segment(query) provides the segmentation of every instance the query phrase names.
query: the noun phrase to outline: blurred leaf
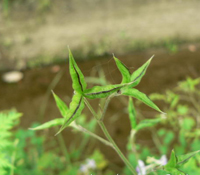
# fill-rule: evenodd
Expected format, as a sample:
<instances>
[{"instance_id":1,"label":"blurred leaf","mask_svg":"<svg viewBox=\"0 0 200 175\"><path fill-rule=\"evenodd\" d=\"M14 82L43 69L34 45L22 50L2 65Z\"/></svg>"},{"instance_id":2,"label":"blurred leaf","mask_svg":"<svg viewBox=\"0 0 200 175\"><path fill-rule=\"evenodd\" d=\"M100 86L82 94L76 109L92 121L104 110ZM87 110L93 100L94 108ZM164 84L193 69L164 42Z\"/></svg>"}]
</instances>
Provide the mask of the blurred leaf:
<instances>
[{"instance_id":1,"label":"blurred leaf","mask_svg":"<svg viewBox=\"0 0 200 175\"><path fill-rule=\"evenodd\" d=\"M184 118L182 122L182 128L189 131L190 130L194 127L195 123L194 119L187 117L188 118Z\"/></svg>"},{"instance_id":2,"label":"blurred leaf","mask_svg":"<svg viewBox=\"0 0 200 175\"><path fill-rule=\"evenodd\" d=\"M179 133L179 137L178 138L180 142L182 147L186 147L187 145L185 134L186 133L182 131L180 132Z\"/></svg>"},{"instance_id":3,"label":"blurred leaf","mask_svg":"<svg viewBox=\"0 0 200 175\"><path fill-rule=\"evenodd\" d=\"M165 95L156 93L152 93L152 95L151 93L149 97L153 100L165 100Z\"/></svg>"},{"instance_id":4,"label":"blurred leaf","mask_svg":"<svg viewBox=\"0 0 200 175\"><path fill-rule=\"evenodd\" d=\"M171 156L168 162L164 167L164 170L168 171L173 174L176 175L174 174L180 175L178 174L185 175L185 173L180 170L181 166L187 162L188 162L189 159L193 157L198 153L200 152L200 150L198 151L192 152L184 155L176 156L174 151L172 150Z\"/></svg>"},{"instance_id":5,"label":"blurred leaf","mask_svg":"<svg viewBox=\"0 0 200 175\"><path fill-rule=\"evenodd\" d=\"M163 128L162 128L157 131L157 132L159 136L163 136L167 131Z\"/></svg>"},{"instance_id":6,"label":"blurred leaf","mask_svg":"<svg viewBox=\"0 0 200 175\"><path fill-rule=\"evenodd\" d=\"M135 128L137 124L136 123L136 111L134 107L133 101L131 97L129 97L129 103L128 107L129 117L132 129L136 129Z\"/></svg>"},{"instance_id":7,"label":"blurred leaf","mask_svg":"<svg viewBox=\"0 0 200 175\"><path fill-rule=\"evenodd\" d=\"M136 126L135 130L138 131L142 129L147 127L151 127L155 125L164 119L162 118L157 118L155 119L147 119L143 120Z\"/></svg>"},{"instance_id":8,"label":"blurred leaf","mask_svg":"<svg viewBox=\"0 0 200 175\"><path fill-rule=\"evenodd\" d=\"M200 78L194 79L193 79L189 77L185 80L187 81L183 81L178 83L178 87L179 89L184 91L187 92L193 92L197 89L194 87L200 83Z\"/></svg>"},{"instance_id":9,"label":"blurred leaf","mask_svg":"<svg viewBox=\"0 0 200 175\"><path fill-rule=\"evenodd\" d=\"M182 115L186 115L187 114L189 110L188 106L184 105L178 105L177 108L177 112Z\"/></svg>"},{"instance_id":10,"label":"blurred leaf","mask_svg":"<svg viewBox=\"0 0 200 175\"><path fill-rule=\"evenodd\" d=\"M97 149L96 150L95 149L93 153L90 157L90 159L94 160L98 169L102 170L108 165L108 161L107 161L102 153Z\"/></svg>"},{"instance_id":11,"label":"blurred leaf","mask_svg":"<svg viewBox=\"0 0 200 175\"><path fill-rule=\"evenodd\" d=\"M192 158L194 159L189 159L187 163L182 165L180 168L182 172L183 171L185 172L189 175L196 174L200 174L200 170L199 166L200 160L200 155L198 154L194 157L197 159Z\"/></svg>"},{"instance_id":12,"label":"blurred leaf","mask_svg":"<svg viewBox=\"0 0 200 175\"><path fill-rule=\"evenodd\" d=\"M163 141L165 145L169 145L171 143L175 136L173 132L172 131L168 131L165 136Z\"/></svg>"},{"instance_id":13,"label":"blurred leaf","mask_svg":"<svg viewBox=\"0 0 200 175\"><path fill-rule=\"evenodd\" d=\"M196 139L191 143L191 147L193 151L196 150L198 150L199 149L200 141L198 138Z\"/></svg>"},{"instance_id":14,"label":"blurred leaf","mask_svg":"<svg viewBox=\"0 0 200 175\"><path fill-rule=\"evenodd\" d=\"M180 98L179 95L178 95L173 92L169 90L167 90L166 93L166 101L169 105L170 103L170 108L174 108L178 103Z\"/></svg>"},{"instance_id":15,"label":"blurred leaf","mask_svg":"<svg viewBox=\"0 0 200 175\"><path fill-rule=\"evenodd\" d=\"M33 130L40 130L49 128L55 126L62 125L64 121L64 118L58 118L54 119L43 124L34 128L30 128Z\"/></svg>"},{"instance_id":16,"label":"blurred leaf","mask_svg":"<svg viewBox=\"0 0 200 175\"><path fill-rule=\"evenodd\" d=\"M144 160L148 157L152 156L152 154L150 150L152 150L148 147L146 146L142 148L141 147L140 152L141 152L140 157L141 160Z\"/></svg>"},{"instance_id":17,"label":"blurred leaf","mask_svg":"<svg viewBox=\"0 0 200 175\"><path fill-rule=\"evenodd\" d=\"M168 172L164 170L158 170L155 172L148 173L148 175L166 175L170 172Z\"/></svg>"},{"instance_id":18,"label":"blurred leaf","mask_svg":"<svg viewBox=\"0 0 200 175\"><path fill-rule=\"evenodd\" d=\"M137 160L137 159L134 153L131 151L127 156L127 157L129 161L130 163L131 161L131 164L135 167L136 167L138 163ZM123 171L125 175L132 175L132 173L127 166L125 166Z\"/></svg>"},{"instance_id":19,"label":"blurred leaf","mask_svg":"<svg viewBox=\"0 0 200 175\"><path fill-rule=\"evenodd\" d=\"M170 170L171 169L176 168L176 167L178 160L175 154L174 150L172 150L170 158L167 164L164 166L166 170Z\"/></svg>"},{"instance_id":20,"label":"blurred leaf","mask_svg":"<svg viewBox=\"0 0 200 175\"><path fill-rule=\"evenodd\" d=\"M193 152L183 155L181 155L177 156L178 162L177 163L179 166L186 163L189 159L193 157L200 152L200 150Z\"/></svg>"},{"instance_id":21,"label":"blurred leaf","mask_svg":"<svg viewBox=\"0 0 200 175\"><path fill-rule=\"evenodd\" d=\"M59 175L73 175L77 174L77 170L78 171L80 167L76 165L73 165L73 167L67 167L67 169L66 170L59 173Z\"/></svg>"}]
</instances>

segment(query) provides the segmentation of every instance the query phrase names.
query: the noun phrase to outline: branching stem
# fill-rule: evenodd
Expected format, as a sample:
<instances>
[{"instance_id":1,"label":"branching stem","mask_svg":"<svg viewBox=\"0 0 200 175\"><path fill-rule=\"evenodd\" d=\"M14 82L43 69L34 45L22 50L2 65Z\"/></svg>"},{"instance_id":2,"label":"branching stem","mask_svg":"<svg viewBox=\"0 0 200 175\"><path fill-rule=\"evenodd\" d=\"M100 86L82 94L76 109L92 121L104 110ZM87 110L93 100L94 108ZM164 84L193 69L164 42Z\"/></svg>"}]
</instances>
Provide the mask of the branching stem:
<instances>
[{"instance_id":1,"label":"branching stem","mask_svg":"<svg viewBox=\"0 0 200 175\"><path fill-rule=\"evenodd\" d=\"M109 143L111 144L113 148L117 153L125 164L133 174L133 175L137 175L137 173L133 166L131 164L126 158L119 148L118 147L115 142L110 135L103 122L104 121L102 121L107 109L108 105L110 101L113 96L109 97L111 98L108 97L105 103L105 105L102 113L100 117L96 114L94 110L90 104L85 97L85 99L84 99L87 106L96 119L97 119L98 123L107 139L108 139Z\"/></svg>"}]
</instances>

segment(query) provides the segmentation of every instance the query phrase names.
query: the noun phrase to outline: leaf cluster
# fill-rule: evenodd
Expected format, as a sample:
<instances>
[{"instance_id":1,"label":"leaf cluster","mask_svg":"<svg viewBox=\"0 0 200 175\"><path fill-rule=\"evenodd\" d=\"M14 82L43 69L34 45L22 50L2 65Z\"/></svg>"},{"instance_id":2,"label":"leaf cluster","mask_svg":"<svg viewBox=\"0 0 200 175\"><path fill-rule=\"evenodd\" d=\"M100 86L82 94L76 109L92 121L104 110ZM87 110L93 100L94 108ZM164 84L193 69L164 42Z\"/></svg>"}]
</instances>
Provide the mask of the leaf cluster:
<instances>
[{"instance_id":1,"label":"leaf cluster","mask_svg":"<svg viewBox=\"0 0 200 175\"><path fill-rule=\"evenodd\" d=\"M72 80L72 86L74 90L74 94L71 102L68 109L66 104L55 94L53 93L56 103L60 112L63 117L59 119L55 119L44 124L34 129L34 130L43 129L58 125L62 125L60 129L57 134L59 133L68 126L78 117L82 114L81 113L85 106L84 99L92 99L107 98L121 95L128 96L130 100L129 105L131 111L131 103L132 97L137 99L156 110L162 113L162 112L145 94L134 88L134 87L138 85L145 74L148 67L153 57L152 57L144 64L131 74L128 68L120 60L113 56L117 66L122 76L122 81L120 84L106 85L98 86L94 86L88 89L84 76L79 67L78 67L70 50L69 51L69 69ZM132 127L136 126L134 123L134 118L131 118ZM144 123L139 126L138 125L138 129L144 126ZM148 125L148 121L144 122Z\"/></svg>"}]
</instances>

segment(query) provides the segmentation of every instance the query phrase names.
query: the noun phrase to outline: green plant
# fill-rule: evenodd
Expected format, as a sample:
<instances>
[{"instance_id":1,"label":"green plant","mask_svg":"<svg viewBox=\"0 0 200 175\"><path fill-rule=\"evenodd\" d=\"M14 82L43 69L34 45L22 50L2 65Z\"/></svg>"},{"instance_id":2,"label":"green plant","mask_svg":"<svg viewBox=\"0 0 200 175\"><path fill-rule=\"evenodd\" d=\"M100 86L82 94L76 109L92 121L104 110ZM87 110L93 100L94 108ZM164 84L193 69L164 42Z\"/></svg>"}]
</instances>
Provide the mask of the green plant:
<instances>
[{"instance_id":1,"label":"green plant","mask_svg":"<svg viewBox=\"0 0 200 175\"><path fill-rule=\"evenodd\" d=\"M163 94L151 94L151 98L155 100L163 101L165 105L165 110L168 114L168 117L166 121L162 123L163 127L159 129L157 133L158 135L153 134L160 139L162 136L164 143L160 149L163 154L167 154L167 146L171 145L175 140L179 140L174 144L174 150L180 154L184 154L188 151L193 151L197 150L200 143L199 138L199 122L198 117L200 113L200 109L197 104L200 99L200 94L197 87L200 85L200 78L194 79L188 78L184 81L180 82L177 87L172 90L168 90ZM190 144L186 143L190 142Z\"/></svg>"},{"instance_id":2,"label":"green plant","mask_svg":"<svg viewBox=\"0 0 200 175\"><path fill-rule=\"evenodd\" d=\"M135 133L141 129L147 127L153 126L162 120L162 118L158 118L149 120L144 120L137 124L134 113L134 109L132 101L132 97L136 98L147 105L161 113L164 114L145 94L134 88L134 87L138 85L145 74L148 67L152 59L151 58L144 64L134 72L131 74L128 69L121 61L114 57L114 59L119 70L122 75L122 80L121 84L95 86L91 88L87 89L87 85L84 76L79 68L76 63L71 52L69 50L69 67L70 73L72 80L72 86L74 90L74 94L72 98L72 102L70 103L69 108L67 106L57 95L53 93L56 103L58 107L63 118L55 119L33 129L36 130L48 128L54 126L61 125L60 129L56 135L57 135L67 127L69 126L75 129L86 133L94 137L105 144L111 147L115 150L127 167L132 174L137 174L136 170L132 163L127 159L118 147L110 135L103 121L109 103L111 99L117 96L129 96L129 110L130 118L132 129L130 140L133 141ZM105 135L107 140L103 138L84 128L76 123L75 119L81 118L81 113L85 106L85 103L91 112ZM92 107L87 99L101 99L106 98L102 111L103 112L96 112ZM172 167L169 162L166 166L158 166L167 171ZM135 150L135 156L137 153Z\"/></svg>"},{"instance_id":3,"label":"green plant","mask_svg":"<svg viewBox=\"0 0 200 175\"><path fill-rule=\"evenodd\" d=\"M22 115L13 110L10 111L5 111L0 113L0 174L3 175L12 175L14 172L14 165L15 157L16 153L15 148L18 142L17 138L13 140L13 133L10 131L17 123L18 125L19 117Z\"/></svg>"},{"instance_id":4,"label":"green plant","mask_svg":"<svg viewBox=\"0 0 200 175\"><path fill-rule=\"evenodd\" d=\"M199 112L198 102L200 99L199 87L200 85L200 78L192 79L188 77L186 80L178 83L178 86L161 94L155 93L150 95L151 100L157 100L163 104L163 108L167 113L167 118L160 121L158 126L149 128L149 131L151 133L152 141L158 153L149 148L138 143L134 136L131 142L130 140L127 146L128 154L129 159L136 165L138 165L138 160L146 160L147 166L143 166L147 169L150 167L157 166L160 161L158 157L161 155L165 156L169 154L173 147L176 154L181 155L187 154L189 152L194 152L199 149L200 140L199 137L199 124L198 120ZM179 166L179 170L189 174L192 173L200 174L198 169L200 162L198 158L200 155L196 155L193 159L189 160L186 164ZM144 119L143 113L138 111L137 115L136 114L134 109L132 109L133 113L129 111L129 115L134 115L135 120L138 119ZM126 168L124 173L128 174L129 172ZM135 135L138 134L132 131L131 135ZM139 103L137 103L138 108ZM161 170L158 172L161 173Z\"/></svg>"}]
</instances>

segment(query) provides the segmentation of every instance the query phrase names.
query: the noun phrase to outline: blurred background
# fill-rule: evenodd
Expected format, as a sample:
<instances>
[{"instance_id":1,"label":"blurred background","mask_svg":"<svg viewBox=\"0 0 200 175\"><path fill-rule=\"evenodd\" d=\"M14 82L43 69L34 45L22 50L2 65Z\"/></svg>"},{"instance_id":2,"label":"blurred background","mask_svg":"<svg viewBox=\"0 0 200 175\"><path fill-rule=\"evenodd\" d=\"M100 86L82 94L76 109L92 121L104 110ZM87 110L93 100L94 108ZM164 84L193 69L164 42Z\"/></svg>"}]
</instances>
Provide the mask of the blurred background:
<instances>
[{"instance_id":1,"label":"blurred background","mask_svg":"<svg viewBox=\"0 0 200 175\"><path fill-rule=\"evenodd\" d=\"M2 115L19 115L16 111L23 114L22 118L17 117L13 118L13 129L11 133L12 143L9 147L1 147L9 155L8 162L17 168L2 166L11 174L53 174L84 174L91 170L98 174L128 173L123 163L115 152L98 141L72 129L68 128L59 136L54 136L58 129L57 127L41 131L32 131L27 129L61 116L55 104L51 91L52 89L69 106L73 92L68 65L68 46L69 46L78 64L90 86L98 84L102 85L120 83L121 77L112 57L112 53L127 65L131 72L135 70L145 62L153 55L155 56L145 76L137 88L151 97L162 110L168 113L169 120L158 125L156 131L142 130L136 136L138 152L142 155L138 159L146 160L147 155L158 158L164 155L168 156L172 148L176 147L180 154L196 150L199 144L199 121L200 109L198 104L199 100L200 50L200 4L199 0L111 0L60 0L56 1L50 0L0 0L0 108ZM116 142L122 150L130 159L134 159L135 167L137 162L128 150L127 142L131 128L128 117L126 97L122 100L117 98L111 102L105 120L105 124ZM159 114L155 111L136 102L138 121L142 118L153 118ZM104 137L100 130L93 121L91 115L88 110L84 110L85 115L79 122L93 131ZM83 166L90 163L95 159L95 167L85 170ZM99 101L94 101L93 105L97 108ZM159 93L163 95L159 95L149 95L153 93ZM188 146L192 139L193 146ZM18 121L18 125L14 127L16 123L14 119ZM180 132L175 128L179 125ZM154 136L160 130L160 135ZM182 134L188 132L186 136Z\"/></svg>"}]
</instances>

